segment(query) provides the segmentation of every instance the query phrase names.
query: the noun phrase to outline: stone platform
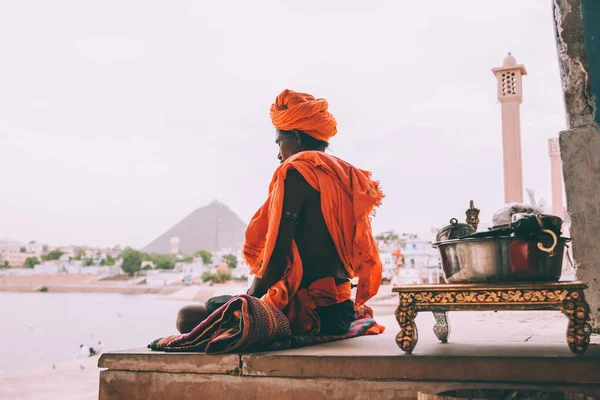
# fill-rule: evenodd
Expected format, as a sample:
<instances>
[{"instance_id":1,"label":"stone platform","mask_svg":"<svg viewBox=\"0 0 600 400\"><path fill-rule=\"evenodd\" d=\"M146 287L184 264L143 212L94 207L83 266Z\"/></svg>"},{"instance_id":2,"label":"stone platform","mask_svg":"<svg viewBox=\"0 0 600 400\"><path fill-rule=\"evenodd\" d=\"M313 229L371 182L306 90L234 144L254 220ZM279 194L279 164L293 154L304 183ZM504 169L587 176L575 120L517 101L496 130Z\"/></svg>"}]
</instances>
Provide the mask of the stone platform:
<instances>
[{"instance_id":1,"label":"stone platform","mask_svg":"<svg viewBox=\"0 0 600 400\"><path fill-rule=\"evenodd\" d=\"M510 316L488 313L477 320L471 313L451 313L456 323L452 343L440 344L430 330L424 330L419 346L411 355L403 353L396 345L397 323L390 316L381 320L388 328L385 334L285 351L236 355L208 355L193 353L162 353L141 349L106 354L101 357L98 367L105 368L100 377L100 399L180 399L195 398L218 399L350 399L416 399L418 391L433 394L456 389L484 389L499 388L575 392L600 398L600 338L594 335L588 351L584 356L573 356L563 342L567 322L558 312L549 317L528 312L514 313ZM416 317L422 326L435 324L432 315L424 314Z\"/></svg>"}]
</instances>

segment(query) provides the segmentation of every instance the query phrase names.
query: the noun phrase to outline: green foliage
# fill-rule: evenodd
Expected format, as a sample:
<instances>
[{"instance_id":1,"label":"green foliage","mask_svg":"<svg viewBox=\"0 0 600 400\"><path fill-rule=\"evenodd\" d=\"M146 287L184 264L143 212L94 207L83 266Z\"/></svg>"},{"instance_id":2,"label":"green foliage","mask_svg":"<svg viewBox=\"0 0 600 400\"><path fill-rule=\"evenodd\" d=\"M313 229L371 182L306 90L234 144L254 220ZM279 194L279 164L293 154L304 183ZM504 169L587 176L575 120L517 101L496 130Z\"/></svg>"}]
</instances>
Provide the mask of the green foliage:
<instances>
[{"instance_id":1,"label":"green foliage","mask_svg":"<svg viewBox=\"0 0 600 400\"><path fill-rule=\"evenodd\" d=\"M203 282L207 282L211 281L214 275L210 272L208 271L206 271L202 274L201 278Z\"/></svg>"},{"instance_id":2,"label":"green foliage","mask_svg":"<svg viewBox=\"0 0 600 400\"><path fill-rule=\"evenodd\" d=\"M213 254L209 251L203 250L201 250L193 254L197 257L201 257L205 265L212 264L213 260L212 259Z\"/></svg>"},{"instance_id":3,"label":"green foliage","mask_svg":"<svg viewBox=\"0 0 600 400\"><path fill-rule=\"evenodd\" d=\"M110 254L107 254L106 258L101 260L100 263L100 265L105 266L111 266L115 265L116 261Z\"/></svg>"},{"instance_id":4,"label":"green foliage","mask_svg":"<svg viewBox=\"0 0 600 400\"><path fill-rule=\"evenodd\" d=\"M35 265L40 264L40 261L36 258L38 257L28 257L25 261L25 266L28 268L34 268Z\"/></svg>"},{"instance_id":5,"label":"green foliage","mask_svg":"<svg viewBox=\"0 0 600 400\"><path fill-rule=\"evenodd\" d=\"M217 280L213 279L214 284L215 283L223 283L231 280L232 279L232 275L230 271L229 270L225 271L223 271L219 270L219 272L218 270L215 277L216 279Z\"/></svg>"},{"instance_id":6,"label":"green foliage","mask_svg":"<svg viewBox=\"0 0 600 400\"><path fill-rule=\"evenodd\" d=\"M88 259L85 259L84 266L88 267L89 266L93 266L94 264L94 260L90 258L86 258Z\"/></svg>"},{"instance_id":7,"label":"green foliage","mask_svg":"<svg viewBox=\"0 0 600 400\"><path fill-rule=\"evenodd\" d=\"M388 231L380 234L375 237L376 240L385 241L387 242L399 240L399 236L393 231Z\"/></svg>"},{"instance_id":8,"label":"green foliage","mask_svg":"<svg viewBox=\"0 0 600 400\"><path fill-rule=\"evenodd\" d=\"M154 264L154 268L158 269L169 270L174 269L176 259L174 255L150 254L141 252L137 252L140 257L140 262L151 262ZM126 252L132 249L127 249L123 251L122 255ZM147 268L144 269L152 269L152 265ZM107 260L109 259L107 256Z\"/></svg>"},{"instance_id":9,"label":"green foliage","mask_svg":"<svg viewBox=\"0 0 600 400\"><path fill-rule=\"evenodd\" d=\"M105 265L107 265L111 266L115 265L116 261L115 257L114 259L110 254L107 254L107 256L105 260Z\"/></svg>"},{"instance_id":10,"label":"green foliage","mask_svg":"<svg viewBox=\"0 0 600 400\"><path fill-rule=\"evenodd\" d=\"M25 247L21 247L20 250L21 253L25 253L26 252L26 248Z\"/></svg>"},{"instance_id":11,"label":"green foliage","mask_svg":"<svg viewBox=\"0 0 600 400\"><path fill-rule=\"evenodd\" d=\"M80 251L77 252L74 259L77 260L82 260L85 256L85 252L80 250Z\"/></svg>"},{"instance_id":12,"label":"green foliage","mask_svg":"<svg viewBox=\"0 0 600 400\"><path fill-rule=\"evenodd\" d=\"M232 254L227 254L229 255L225 255L222 257L223 259L227 264L229 268L233 269L237 267L238 261L236 256Z\"/></svg>"},{"instance_id":13,"label":"green foliage","mask_svg":"<svg viewBox=\"0 0 600 400\"><path fill-rule=\"evenodd\" d=\"M169 270L174 268L175 265L173 257L168 255L154 255L154 260L153 261L157 269Z\"/></svg>"},{"instance_id":14,"label":"green foliage","mask_svg":"<svg viewBox=\"0 0 600 400\"><path fill-rule=\"evenodd\" d=\"M42 259L45 261L48 261L59 260L62 255L65 254L65 253L60 250L57 249L50 252L43 256L42 255Z\"/></svg>"},{"instance_id":15,"label":"green foliage","mask_svg":"<svg viewBox=\"0 0 600 400\"><path fill-rule=\"evenodd\" d=\"M0 268L9 268L9 264L8 261L4 261L1 265L0 263Z\"/></svg>"},{"instance_id":16,"label":"green foliage","mask_svg":"<svg viewBox=\"0 0 600 400\"><path fill-rule=\"evenodd\" d=\"M193 254L188 256L185 256L180 259L179 261L183 263L192 263L194 258Z\"/></svg>"},{"instance_id":17,"label":"green foliage","mask_svg":"<svg viewBox=\"0 0 600 400\"><path fill-rule=\"evenodd\" d=\"M204 272L201 277L203 282L206 282L211 281L216 284L219 283L223 283L231 280L232 279L232 275L230 271L228 269L227 271L217 270L218 271L214 274L208 271Z\"/></svg>"},{"instance_id":18,"label":"green foliage","mask_svg":"<svg viewBox=\"0 0 600 400\"><path fill-rule=\"evenodd\" d=\"M146 264L142 269L143 270L151 270L153 269L151 265L150 264Z\"/></svg>"},{"instance_id":19,"label":"green foliage","mask_svg":"<svg viewBox=\"0 0 600 400\"><path fill-rule=\"evenodd\" d=\"M123 261L121 268L122 268L124 272L132 276L141 269L142 257L142 253L136 250L130 248L126 248L121 254Z\"/></svg>"}]
</instances>

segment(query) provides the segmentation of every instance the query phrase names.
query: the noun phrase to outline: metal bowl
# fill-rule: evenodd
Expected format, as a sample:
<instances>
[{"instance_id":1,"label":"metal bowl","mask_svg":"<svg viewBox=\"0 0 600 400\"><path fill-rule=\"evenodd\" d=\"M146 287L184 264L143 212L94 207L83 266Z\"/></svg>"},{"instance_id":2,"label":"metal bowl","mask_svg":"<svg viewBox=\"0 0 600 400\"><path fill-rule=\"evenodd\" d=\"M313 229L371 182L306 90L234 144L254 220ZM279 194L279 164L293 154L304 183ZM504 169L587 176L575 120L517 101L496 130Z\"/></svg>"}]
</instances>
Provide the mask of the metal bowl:
<instances>
[{"instance_id":1,"label":"metal bowl","mask_svg":"<svg viewBox=\"0 0 600 400\"><path fill-rule=\"evenodd\" d=\"M545 281L558 281L561 275L564 249L568 238L559 238L552 255L540 249L536 240L524 240L513 237L497 237L491 238L483 237L451 240L435 243L440 252L444 275L448 283L486 282ZM552 245L553 240L549 238L548 240L542 240L541 243L546 249Z\"/></svg>"}]
</instances>

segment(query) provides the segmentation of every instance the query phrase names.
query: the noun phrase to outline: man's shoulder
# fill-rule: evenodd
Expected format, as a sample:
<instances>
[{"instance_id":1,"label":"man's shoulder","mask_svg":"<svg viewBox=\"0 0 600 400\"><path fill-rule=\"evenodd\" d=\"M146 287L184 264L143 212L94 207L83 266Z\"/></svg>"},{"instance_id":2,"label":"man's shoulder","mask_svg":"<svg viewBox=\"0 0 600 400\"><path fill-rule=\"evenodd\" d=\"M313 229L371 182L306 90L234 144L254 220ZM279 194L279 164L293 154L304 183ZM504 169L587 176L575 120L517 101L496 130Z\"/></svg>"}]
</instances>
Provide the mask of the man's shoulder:
<instances>
[{"instance_id":1,"label":"man's shoulder","mask_svg":"<svg viewBox=\"0 0 600 400\"><path fill-rule=\"evenodd\" d=\"M286 177L285 179L286 183L286 187L288 184L297 185L301 185L308 184L306 180L299 171L294 168L289 168L286 173Z\"/></svg>"},{"instance_id":2,"label":"man's shoulder","mask_svg":"<svg viewBox=\"0 0 600 400\"><path fill-rule=\"evenodd\" d=\"M304 176L296 169L291 168L287 170L287 175L285 181L285 190L286 194L300 198L312 198L314 194L319 192L312 186L311 186Z\"/></svg>"}]
</instances>

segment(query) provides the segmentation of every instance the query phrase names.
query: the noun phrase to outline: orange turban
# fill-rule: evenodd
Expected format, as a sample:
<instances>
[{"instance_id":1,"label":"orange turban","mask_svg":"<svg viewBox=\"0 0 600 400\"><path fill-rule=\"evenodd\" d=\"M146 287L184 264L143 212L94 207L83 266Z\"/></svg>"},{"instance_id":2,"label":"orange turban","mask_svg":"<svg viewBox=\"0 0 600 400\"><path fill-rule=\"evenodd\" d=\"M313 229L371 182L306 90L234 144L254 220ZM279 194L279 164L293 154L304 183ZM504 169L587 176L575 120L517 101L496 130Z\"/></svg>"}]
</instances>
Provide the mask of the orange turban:
<instances>
[{"instance_id":1,"label":"orange turban","mask_svg":"<svg viewBox=\"0 0 600 400\"><path fill-rule=\"evenodd\" d=\"M286 89L277 96L275 103L271 105L270 112L270 116L273 124L277 129L287 131L295 129L299 130L319 140L326 142L337 133L337 124L335 119L332 114L328 112L328 102L324 99L317 99L312 95L301 93Z\"/></svg>"}]
</instances>

